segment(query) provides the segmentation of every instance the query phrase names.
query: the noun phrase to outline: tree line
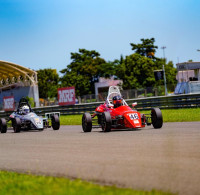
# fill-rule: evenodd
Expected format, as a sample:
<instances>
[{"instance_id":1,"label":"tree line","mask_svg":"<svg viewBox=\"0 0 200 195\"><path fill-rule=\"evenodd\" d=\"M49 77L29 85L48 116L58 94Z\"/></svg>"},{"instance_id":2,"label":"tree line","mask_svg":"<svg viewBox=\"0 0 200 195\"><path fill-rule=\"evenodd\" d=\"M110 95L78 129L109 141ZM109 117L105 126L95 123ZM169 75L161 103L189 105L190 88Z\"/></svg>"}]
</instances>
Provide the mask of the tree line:
<instances>
[{"instance_id":1,"label":"tree line","mask_svg":"<svg viewBox=\"0 0 200 195\"><path fill-rule=\"evenodd\" d=\"M122 89L136 89L140 88L153 87L163 85L163 80L156 81L154 75L154 70L162 69L163 64L165 66L165 70L167 82L167 84L176 84L176 68L173 67L173 61L166 62L166 59L156 57L156 51L158 48L158 46L154 45L155 39L153 38L149 39L141 39L141 43L136 44L130 43L131 48L134 52L132 54L125 57L121 55L119 59L115 59L114 61L106 61L104 58L100 57L100 53L94 50L79 49L79 51L71 54L71 63L67 65L65 69L61 70L62 76L59 77L58 72L54 69L41 69L37 71L38 75L39 96L42 98L51 98L57 96L57 88L62 87L66 87L75 86L77 96L80 96L88 94L95 94L95 82L98 82L100 77L110 78L108 77L112 76L123 81Z\"/></svg>"}]
</instances>

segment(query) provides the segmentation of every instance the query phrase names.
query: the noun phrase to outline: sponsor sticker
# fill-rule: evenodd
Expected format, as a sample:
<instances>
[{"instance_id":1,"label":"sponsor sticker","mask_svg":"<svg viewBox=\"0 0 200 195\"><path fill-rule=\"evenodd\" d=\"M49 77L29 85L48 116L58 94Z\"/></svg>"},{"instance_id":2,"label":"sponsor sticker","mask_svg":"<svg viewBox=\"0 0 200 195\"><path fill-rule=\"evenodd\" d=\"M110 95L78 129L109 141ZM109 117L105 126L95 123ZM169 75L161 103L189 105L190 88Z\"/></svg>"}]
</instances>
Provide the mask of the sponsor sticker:
<instances>
[{"instance_id":1,"label":"sponsor sticker","mask_svg":"<svg viewBox=\"0 0 200 195\"><path fill-rule=\"evenodd\" d=\"M134 120L134 124L139 124L139 120Z\"/></svg>"}]
</instances>

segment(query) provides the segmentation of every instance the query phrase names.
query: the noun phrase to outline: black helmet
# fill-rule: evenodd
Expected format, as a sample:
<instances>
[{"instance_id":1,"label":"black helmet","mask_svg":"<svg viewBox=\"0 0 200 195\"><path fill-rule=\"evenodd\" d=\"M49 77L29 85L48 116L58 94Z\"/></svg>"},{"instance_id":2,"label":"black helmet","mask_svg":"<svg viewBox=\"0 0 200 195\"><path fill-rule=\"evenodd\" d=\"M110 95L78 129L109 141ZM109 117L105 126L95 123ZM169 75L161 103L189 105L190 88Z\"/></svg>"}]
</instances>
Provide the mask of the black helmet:
<instances>
[{"instance_id":1,"label":"black helmet","mask_svg":"<svg viewBox=\"0 0 200 195\"><path fill-rule=\"evenodd\" d=\"M118 96L114 96L113 99L113 103L115 108L116 108L122 105L122 100L121 96L117 95Z\"/></svg>"}]
</instances>

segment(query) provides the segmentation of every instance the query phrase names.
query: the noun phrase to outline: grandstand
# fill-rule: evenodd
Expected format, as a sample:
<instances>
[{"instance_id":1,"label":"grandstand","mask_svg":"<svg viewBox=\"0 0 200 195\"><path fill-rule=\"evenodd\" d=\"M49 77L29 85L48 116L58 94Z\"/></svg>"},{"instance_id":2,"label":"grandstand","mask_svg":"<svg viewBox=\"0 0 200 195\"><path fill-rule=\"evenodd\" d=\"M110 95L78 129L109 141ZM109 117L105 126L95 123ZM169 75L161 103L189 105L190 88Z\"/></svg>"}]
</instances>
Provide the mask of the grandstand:
<instances>
[{"instance_id":1,"label":"grandstand","mask_svg":"<svg viewBox=\"0 0 200 195\"><path fill-rule=\"evenodd\" d=\"M0 110L4 109L3 108L3 98L9 96L14 96L15 103L17 104L19 101L21 97L27 97L27 96L34 99L35 106L38 107L39 105L39 98L37 76L37 72L25 67L12 63L4 61L0 61Z\"/></svg>"}]
</instances>

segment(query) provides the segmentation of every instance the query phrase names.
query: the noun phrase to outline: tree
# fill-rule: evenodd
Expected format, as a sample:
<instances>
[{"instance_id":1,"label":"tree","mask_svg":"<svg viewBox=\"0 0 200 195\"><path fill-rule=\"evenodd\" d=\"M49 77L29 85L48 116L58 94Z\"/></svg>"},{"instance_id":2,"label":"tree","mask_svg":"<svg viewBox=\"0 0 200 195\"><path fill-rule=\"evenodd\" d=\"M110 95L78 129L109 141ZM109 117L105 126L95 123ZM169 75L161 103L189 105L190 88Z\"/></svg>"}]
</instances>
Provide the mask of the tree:
<instances>
[{"instance_id":1,"label":"tree","mask_svg":"<svg viewBox=\"0 0 200 195\"><path fill-rule=\"evenodd\" d=\"M98 81L101 76L107 77L112 74L114 69L115 63L109 62L108 63L102 58L100 58L100 54L94 50L79 49L79 53L71 53L71 58L72 62L68 65L66 69L61 70L60 72L64 74L62 78L61 77L62 86L75 86L77 96L78 95L82 95L94 93L94 83Z\"/></svg>"},{"instance_id":2,"label":"tree","mask_svg":"<svg viewBox=\"0 0 200 195\"><path fill-rule=\"evenodd\" d=\"M118 66L117 69L116 74L118 77L119 78L123 80L123 89L127 89L140 88L153 86L155 83L154 73L153 70L160 69L162 68L160 67L158 67L156 63L152 60L146 57L136 53L128 56L127 55L123 62L123 63Z\"/></svg>"},{"instance_id":3,"label":"tree","mask_svg":"<svg viewBox=\"0 0 200 195\"><path fill-rule=\"evenodd\" d=\"M37 71L38 75L38 79L39 95L40 98L49 98L56 97L57 95L57 91L59 79L59 75L57 73L56 69L41 69Z\"/></svg>"},{"instance_id":4,"label":"tree","mask_svg":"<svg viewBox=\"0 0 200 195\"><path fill-rule=\"evenodd\" d=\"M146 57L154 58L154 57L156 50L158 47L154 45L155 39L153 38L149 39L139 39L143 42L141 44L137 44L131 43L130 44L132 47L133 52L135 49L135 53L139 54L143 56L148 56Z\"/></svg>"},{"instance_id":5,"label":"tree","mask_svg":"<svg viewBox=\"0 0 200 195\"><path fill-rule=\"evenodd\" d=\"M165 65L165 70L167 82L167 84L171 84L175 85L176 81L176 68L173 67L173 63L171 62L170 62L166 64L166 60L161 58L154 57L154 55L150 56L154 59L149 58L149 52L153 52L155 54L157 46L154 45L155 40L156 39L152 38L150 39L141 39L142 43L143 44L135 44L131 43L132 49L133 50L135 50L135 53L125 57L125 59L124 60L121 56L121 62L117 67L116 75L121 79L123 80L123 89L141 88L152 87L160 85L164 85L163 80L157 81L155 81L154 72L154 70L158 70L163 68L163 65Z\"/></svg>"}]
</instances>

